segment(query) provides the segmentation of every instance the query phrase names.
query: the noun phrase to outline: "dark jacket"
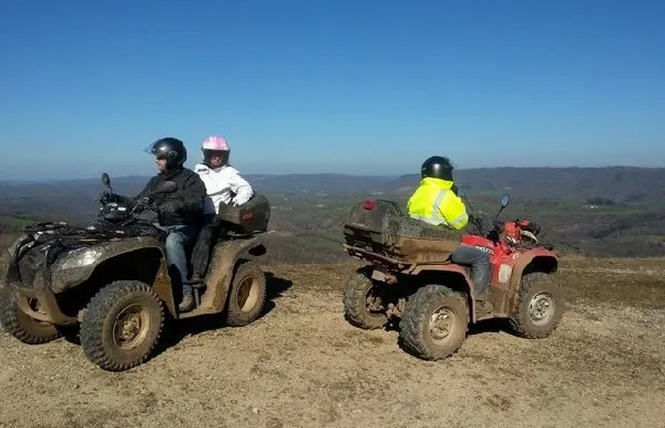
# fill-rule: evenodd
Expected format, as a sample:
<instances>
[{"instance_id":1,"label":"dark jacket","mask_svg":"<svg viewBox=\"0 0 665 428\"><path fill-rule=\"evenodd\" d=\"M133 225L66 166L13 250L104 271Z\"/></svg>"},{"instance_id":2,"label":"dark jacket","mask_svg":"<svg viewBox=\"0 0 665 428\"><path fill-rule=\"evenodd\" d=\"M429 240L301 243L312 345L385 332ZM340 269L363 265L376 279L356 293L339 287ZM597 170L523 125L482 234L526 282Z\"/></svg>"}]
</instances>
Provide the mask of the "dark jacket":
<instances>
[{"instance_id":1,"label":"dark jacket","mask_svg":"<svg viewBox=\"0 0 665 428\"><path fill-rule=\"evenodd\" d=\"M162 226L193 224L202 225L203 221L203 204L207 194L205 186L199 175L187 168L183 168L172 171L168 171L159 174L151 178L142 191L137 195L137 199L143 197L149 197L158 207L166 202L175 200L183 203L183 207L174 214L166 214L158 211L159 224ZM161 186L160 185L166 181L173 181L177 186L177 190L171 193L151 194Z\"/></svg>"}]
</instances>

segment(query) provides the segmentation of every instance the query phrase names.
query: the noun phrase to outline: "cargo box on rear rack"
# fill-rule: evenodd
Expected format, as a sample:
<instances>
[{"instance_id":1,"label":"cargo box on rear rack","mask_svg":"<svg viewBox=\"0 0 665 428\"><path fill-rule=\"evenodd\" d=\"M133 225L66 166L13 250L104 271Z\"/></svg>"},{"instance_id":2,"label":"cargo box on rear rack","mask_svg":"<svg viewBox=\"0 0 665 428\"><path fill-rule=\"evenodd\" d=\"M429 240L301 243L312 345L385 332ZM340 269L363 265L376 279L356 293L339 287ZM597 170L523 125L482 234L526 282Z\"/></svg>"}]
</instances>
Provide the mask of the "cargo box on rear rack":
<instances>
[{"instance_id":1,"label":"cargo box on rear rack","mask_svg":"<svg viewBox=\"0 0 665 428\"><path fill-rule=\"evenodd\" d=\"M219 213L217 216L222 226L236 233L243 234L259 232L266 232L270 216L270 206L269 202L265 196L257 194L244 204L238 207L222 203L219 207Z\"/></svg>"},{"instance_id":2,"label":"cargo box on rear rack","mask_svg":"<svg viewBox=\"0 0 665 428\"><path fill-rule=\"evenodd\" d=\"M450 254L458 248L460 244L461 233L444 227L429 224L405 215L395 202L379 199L358 203L352 209L344 225L344 234L347 250L351 255L358 256L368 252L407 264L444 262L449 258Z\"/></svg>"}]
</instances>

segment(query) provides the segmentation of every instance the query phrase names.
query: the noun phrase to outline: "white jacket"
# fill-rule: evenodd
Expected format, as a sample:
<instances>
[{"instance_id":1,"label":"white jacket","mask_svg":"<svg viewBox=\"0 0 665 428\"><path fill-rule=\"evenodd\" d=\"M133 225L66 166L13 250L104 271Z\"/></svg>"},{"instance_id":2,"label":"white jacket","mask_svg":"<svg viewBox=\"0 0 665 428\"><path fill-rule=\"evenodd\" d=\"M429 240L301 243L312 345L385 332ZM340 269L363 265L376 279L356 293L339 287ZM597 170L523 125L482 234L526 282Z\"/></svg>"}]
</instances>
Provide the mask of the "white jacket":
<instances>
[{"instance_id":1,"label":"white jacket","mask_svg":"<svg viewBox=\"0 0 665 428\"><path fill-rule=\"evenodd\" d=\"M205 185L208 197L206 198L204 206L204 214L209 214L218 213L220 203L231 203L237 205L241 205L247 202L254 194L253 188L246 180L242 178L236 169L228 165L216 169L212 169L203 164L198 164L194 167L194 171L200 176Z\"/></svg>"}]
</instances>

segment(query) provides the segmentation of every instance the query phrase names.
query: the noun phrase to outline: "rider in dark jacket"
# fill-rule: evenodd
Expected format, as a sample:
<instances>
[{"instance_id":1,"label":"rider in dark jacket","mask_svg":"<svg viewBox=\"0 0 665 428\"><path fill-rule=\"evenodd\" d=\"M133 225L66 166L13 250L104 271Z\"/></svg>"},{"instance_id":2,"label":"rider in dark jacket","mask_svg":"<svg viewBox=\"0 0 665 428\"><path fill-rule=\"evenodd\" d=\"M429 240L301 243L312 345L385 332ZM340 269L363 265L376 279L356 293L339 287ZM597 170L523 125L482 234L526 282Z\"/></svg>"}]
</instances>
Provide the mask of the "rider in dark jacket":
<instances>
[{"instance_id":1,"label":"rider in dark jacket","mask_svg":"<svg viewBox=\"0 0 665 428\"><path fill-rule=\"evenodd\" d=\"M203 204L207 195L205 186L199 175L183 166L187 158L186 148L181 140L169 137L160 139L150 145L146 151L155 156L155 162L159 170L158 174L150 179L143 190L134 198L112 195L108 196L123 202L132 204L134 200L150 196L151 201L158 207L157 211L159 226L167 232L165 246L169 272L174 285L179 284L182 288L183 297L178 309L183 313L192 310L194 306L193 292L190 280L187 254L191 249L195 242L203 223ZM166 181L172 181L177 185L177 189L170 193L150 194Z\"/></svg>"},{"instance_id":2,"label":"rider in dark jacket","mask_svg":"<svg viewBox=\"0 0 665 428\"><path fill-rule=\"evenodd\" d=\"M172 193L159 193L154 195L150 198L154 204L161 207L158 213L159 225L166 226L189 224L201 224L203 217L201 202L206 196L206 189L198 174L180 165L174 169L166 170L151 178L142 191L137 195L137 199L150 195L167 181L173 181L177 186L177 190Z\"/></svg>"}]
</instances>

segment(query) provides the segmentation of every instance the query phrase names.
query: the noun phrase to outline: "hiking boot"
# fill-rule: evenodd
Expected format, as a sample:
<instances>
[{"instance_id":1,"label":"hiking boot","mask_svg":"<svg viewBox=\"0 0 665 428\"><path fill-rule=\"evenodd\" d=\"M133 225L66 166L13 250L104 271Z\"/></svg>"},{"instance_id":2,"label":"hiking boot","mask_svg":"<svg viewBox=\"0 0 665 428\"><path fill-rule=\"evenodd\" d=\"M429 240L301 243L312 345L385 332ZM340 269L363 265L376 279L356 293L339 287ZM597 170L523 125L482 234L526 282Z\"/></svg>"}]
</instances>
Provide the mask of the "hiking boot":
<instances>
[{"instance_id":1,"label":"hiking boot","mask_svg":"<svg viewBox=\"0 0 665 428\"><path fill-rule=\"evenodd\" d=\"M186 296L179 305L178 308L179 312L188 312L192 310L193 309L195 305L194 298L191 296Z\"/></svg>"},{"instance_id":2,"label":"hiking boot","mask_svg":"<svg viewBox=\"0 0 665 428\"><path fill-rule=\"evenodd\" d=\"M476 313L488 314L492 312L493 308L493 306L490 301L484 300L476 300L475 303L476 309Z\"/></svg>"}]
</instances>

